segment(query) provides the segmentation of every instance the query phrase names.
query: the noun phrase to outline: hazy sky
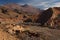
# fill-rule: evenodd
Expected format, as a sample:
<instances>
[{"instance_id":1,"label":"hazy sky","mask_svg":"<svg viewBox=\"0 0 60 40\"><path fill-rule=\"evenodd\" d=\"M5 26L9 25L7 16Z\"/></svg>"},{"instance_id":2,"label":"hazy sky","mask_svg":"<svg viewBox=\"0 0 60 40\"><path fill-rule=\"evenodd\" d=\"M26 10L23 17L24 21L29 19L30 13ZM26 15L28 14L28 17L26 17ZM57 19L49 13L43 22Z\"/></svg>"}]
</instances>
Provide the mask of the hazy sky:
<instances>
[{"instance_id":1,"label":"hazy sky","mask_svg":"<svg viewBox=\"0 0 60 40\"><path fill-rule=\"evenodd\" d=\"M46 9L50 7L60 7L60 0L0 0L0 4L4 4L11 3L24 4L29 4L39 8Z\"/></svg>"}]
</instances>

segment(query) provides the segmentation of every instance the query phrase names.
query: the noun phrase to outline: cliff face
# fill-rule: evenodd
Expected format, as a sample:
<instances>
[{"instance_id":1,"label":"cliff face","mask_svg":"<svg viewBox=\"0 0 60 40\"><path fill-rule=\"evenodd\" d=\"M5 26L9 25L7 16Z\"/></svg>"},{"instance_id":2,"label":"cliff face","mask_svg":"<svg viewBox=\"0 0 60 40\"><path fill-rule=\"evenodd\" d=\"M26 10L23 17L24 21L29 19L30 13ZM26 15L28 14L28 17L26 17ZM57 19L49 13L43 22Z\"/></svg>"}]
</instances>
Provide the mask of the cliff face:
<instances>
[{"instance_id":1,"label":"cliff face","mask_svg":"<svg viewBox=\"0 0 60 40\"><path fill-rule=\"evenodd\" d=\"M59 7L55 7L51 9L53 10L53 14L49 21L47 22L50 23L50 26L58 26L59 25L60 26L59 24L60 24L60 21L59 21L60 20L60 8ZM50 21L50 22L49 22Z\"/></svg>"},{"instance_id":2,"label":"cliff face","mask_svg":"<svg viewBox=\"0 0 60 40\"><path fill-rule=\"evenodd\" d=\"M59 19L60 21L60 16L58 18L58 15L60 15L60 9L59 7L53 7L55 8L50 8L42 12L42 14L40 14L36 22L39 23L41 24L39 25L46 25L53 26L57 24L58 22L59 20L59 25L60 23ZM57 23L56 22L57 20Z\"/></svg>"},{"instance_id":3,"label":"cliff face","mask_svg":"<svg viewBox=\"0 0 60 40\"><path fill-rule=\"evenodd\" d=\"M46 10L41 14L36 22L42 23L41 24L41 25L45 25L43 24L48 21L51 17L53 13L52 8L50 8Z\"/></svg>"}]
</instances>

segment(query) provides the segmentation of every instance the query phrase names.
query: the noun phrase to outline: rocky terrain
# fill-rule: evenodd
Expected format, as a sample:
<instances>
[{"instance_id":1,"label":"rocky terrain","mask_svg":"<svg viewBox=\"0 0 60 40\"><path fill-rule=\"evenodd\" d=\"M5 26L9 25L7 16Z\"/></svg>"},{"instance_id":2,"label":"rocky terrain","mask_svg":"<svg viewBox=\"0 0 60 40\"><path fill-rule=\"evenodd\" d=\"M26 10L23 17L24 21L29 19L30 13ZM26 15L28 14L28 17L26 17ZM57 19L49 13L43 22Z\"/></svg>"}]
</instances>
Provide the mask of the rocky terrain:
<instances>
[{"instance_id":1,"label":"rocky terrain","mask_svg":"<svg viewBox=\"0 0 60 40\"><path fill-rule=\"evenodd\" d=\"M49 8L46 10L42 10L34 7L30 5L25 4L25 5L11 4L7 4L0 6L0 40L60 40L60 7L57 7Z\"/></svg>"}]
</instances>

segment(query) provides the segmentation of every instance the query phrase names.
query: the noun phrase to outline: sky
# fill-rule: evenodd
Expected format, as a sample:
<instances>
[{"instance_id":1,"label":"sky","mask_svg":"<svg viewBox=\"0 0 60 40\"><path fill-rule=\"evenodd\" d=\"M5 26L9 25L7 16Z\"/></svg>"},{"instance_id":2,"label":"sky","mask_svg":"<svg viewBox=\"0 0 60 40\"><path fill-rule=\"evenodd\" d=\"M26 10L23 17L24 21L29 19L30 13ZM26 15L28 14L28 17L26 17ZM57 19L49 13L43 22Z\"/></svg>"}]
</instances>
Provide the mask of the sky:
<instances>
[{"instance_id":1,"label":"sky","mask_svg":"<svg viewBox=\"0 0 60 40\"><path fill-rule=\"evenodd\" d=\"M0 5L1 5L9 3L13 3L22 4L27 4L37 7L37 8L46 9L50 7L60 7L60 0L0 0Z\"/></svg>"}]
</instances>

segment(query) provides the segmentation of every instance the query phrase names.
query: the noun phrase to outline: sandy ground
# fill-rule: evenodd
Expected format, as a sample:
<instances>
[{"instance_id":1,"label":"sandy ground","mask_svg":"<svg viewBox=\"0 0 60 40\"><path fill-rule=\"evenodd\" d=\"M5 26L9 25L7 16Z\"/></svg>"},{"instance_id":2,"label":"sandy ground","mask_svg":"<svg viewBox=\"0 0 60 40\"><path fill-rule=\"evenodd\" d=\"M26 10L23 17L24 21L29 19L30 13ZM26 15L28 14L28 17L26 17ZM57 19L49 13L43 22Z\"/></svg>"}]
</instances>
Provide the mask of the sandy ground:
<instances>
[{"instance_id":1,"label":"sandy ground","mask_svg":"<svg viewBox=\"0 0 60 40\"><path fill-rule=\"evenodd\" d=\"M0 40L60 40L60 30L57 29L52 29L47 27L38 27L38 26L28 26L28 30L29 30L29 32L32 32L27 34L27 35L26 32L25 33L23 32L23 33L18 33L17 37L18 36L18 38L15 36L15 35L12 35L10 33L8 33L2 29L0 26ZM36 33L38 33L39 35L37 36L37 34ZM27 30L27 28L25 28ZM38 37L39 36L39 37Z\"/></svg>"},{"instance_id":2,"label":"sandy ground","mask_svg":"<svg viewBox=\"0 0 60 40\"><path fill-rule=\"evenodd\" d=\"M19 40L17 38L11 35L4 31L2 31L4 30L0 28L0 40Z\"/></svg>"}]
</instances>

